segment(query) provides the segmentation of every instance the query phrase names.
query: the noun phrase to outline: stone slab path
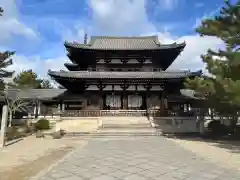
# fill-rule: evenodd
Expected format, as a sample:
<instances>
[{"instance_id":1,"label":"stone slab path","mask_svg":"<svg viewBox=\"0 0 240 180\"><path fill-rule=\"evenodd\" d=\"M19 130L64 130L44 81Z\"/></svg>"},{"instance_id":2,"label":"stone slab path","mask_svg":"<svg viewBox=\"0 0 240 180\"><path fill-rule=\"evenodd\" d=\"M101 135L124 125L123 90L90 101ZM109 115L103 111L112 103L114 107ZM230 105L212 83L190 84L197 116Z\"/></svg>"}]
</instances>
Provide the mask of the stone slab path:
<instances>
[{"instance_id":1,"label":"stone slab path","mask_svg":"<svg viewBox=\"0 0 240 180\"><path fill-rule=\"evenodd\" d=\"M40 177L31 178L31 180L184 180L236 180L240 178L240 174L237 170L224 168L212 163L189 151L184 149L177 144L162 137L123 137L125 138L107 139L91 139L88 144L83 148L78 148L67 157L60 163Z\"/></svg>"}]
</instances>

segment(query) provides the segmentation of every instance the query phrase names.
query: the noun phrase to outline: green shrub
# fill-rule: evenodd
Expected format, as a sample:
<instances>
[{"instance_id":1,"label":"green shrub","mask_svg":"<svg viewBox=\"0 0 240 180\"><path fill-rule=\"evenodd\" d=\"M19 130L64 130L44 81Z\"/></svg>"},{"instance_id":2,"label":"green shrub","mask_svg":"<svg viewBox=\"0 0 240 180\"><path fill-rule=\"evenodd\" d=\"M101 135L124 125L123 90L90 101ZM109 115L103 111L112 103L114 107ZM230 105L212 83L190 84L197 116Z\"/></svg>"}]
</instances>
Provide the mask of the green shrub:
<instances>
[{"instance_id":1,"label":"green shrub","mask_svg":"<svg viewBox=\"0 0 240 180\"><path fill-rule=\"evenodd\" d=\"M39 130L46 130L50 129L50 124L49 120L43 118L43 119L38 120L36 124L36 129Z\"/></svg>"}]
</instances>

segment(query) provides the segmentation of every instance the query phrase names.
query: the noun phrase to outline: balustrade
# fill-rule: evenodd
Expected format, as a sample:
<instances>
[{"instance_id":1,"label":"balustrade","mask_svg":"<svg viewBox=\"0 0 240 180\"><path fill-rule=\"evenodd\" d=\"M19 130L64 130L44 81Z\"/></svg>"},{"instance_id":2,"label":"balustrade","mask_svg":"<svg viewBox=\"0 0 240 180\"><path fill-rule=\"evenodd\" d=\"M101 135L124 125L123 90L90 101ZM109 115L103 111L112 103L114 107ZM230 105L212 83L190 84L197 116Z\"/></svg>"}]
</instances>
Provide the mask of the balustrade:
<instances>
[{"instance_id":1,"label":"balustrade","mask_svg":"<svg viewBox=\"0 0 240 180\"><path fill-rule=\"evenodd\" d=\"M101 114L100 110L65 110L63 114L61 115L64 117L96 117L100 116L100 112Z\"/></svg>"},{"instance_id":2,"label":"balustrade","mask_svg":"<svg viewBox=\"0 0 240 180\"><path fill-rule=\"evenodd\" d=\"M102 110L101 112L101 116L146 116L147 114L146 110Z\"/></svg>"},{"instance_id":3,"label":"balustrade","mask_svg":"<svg viewBox=\"0 0 240 180\"><path fill-rule=\"evenodd\" d=\"M180 112L182 111L176 112L168 110L161 111L157 110L65 110L61 115L65 117L91 117L110 116L144 116L163 117L191 117L196 116L196 114L192 112Z\"/></svg>"},{"instance_id":4,"label":"balustrade","mask_svg":"<svg viewBox=\"0 0 240 180\"><path fill-rule=\"evenodd\" d=\"M149 116L158 117L191 117L196 116L196 113L192 112L194 111L189 111L185 112L181 111L165 110L162 111L158 110L148 110L148 114Z\"/></svg>"},{"instance_id":5,"label":"balustrade","mask_svg":"<svg viewBox=\"0 0 240 180\"><path fill-rule=\"evenodd\" d=\"M146 116L146 110L65 110L62 115L62 116L67 117L91 117L108 116Z\"/></svg>"}]
</instances>

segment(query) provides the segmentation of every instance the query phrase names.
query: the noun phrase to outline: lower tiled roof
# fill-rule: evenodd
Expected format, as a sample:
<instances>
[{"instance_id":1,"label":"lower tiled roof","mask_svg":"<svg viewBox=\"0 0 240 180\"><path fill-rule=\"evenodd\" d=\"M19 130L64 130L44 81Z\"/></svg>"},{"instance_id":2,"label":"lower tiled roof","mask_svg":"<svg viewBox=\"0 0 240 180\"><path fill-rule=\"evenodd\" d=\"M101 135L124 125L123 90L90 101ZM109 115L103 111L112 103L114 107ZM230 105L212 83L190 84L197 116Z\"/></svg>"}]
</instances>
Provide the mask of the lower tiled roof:
<instances>
[{"instance_id":1,"label":"lower tiled roof","mask_svg":"<svg viewBox=\"0 0 240 180\"><path fill-rule=\"evenodd\" d=\"M17 99L15 98L24 99L28 99L32 100L36 99L41 100L50 100L54 98L63 95L64 93L68 94L66 96L71 96L71 92L70 94L67 93L70 93L65 89L20 89L8 89L8 97L12 99ZM195 91L187 89L181 89L180 91L183 96L187 98L194 99L203 100L206 98L202 98L198 96L197 96ZM2 96L0 96L0 101L4 101L4 97ZM111 86L109 90L112 90ZM138 90L141 90L139 87ZM145 88L142 89L143 90L145 90ZM106 87L105 91L107 89Z\"/></svg>"},{"instance_id":2,"label":"lower tiled roof","mask_svg":"<svg viewBox=\"0 0 240 180\"><path fill-rule=\"evenodd\" d=\"M64 71L50 71L48 72L51 77L60 78L71 78L90 79L164 79L179 78L183 78L191 76L196 76L201 75L201 71L194 72L186 71L174 71L150 72L114 72L108 71L110 72L105 71L101 72L95 71L70 71L72 72Z\"/></svg>"},{"instance_id":3,"label":"lower tiled roof","mask_svg":"<svg viewBox=\"0 0 240 180\"><path fill-rule=\"evenodd\" d=\"M197 95L196 91L188 89L181 89L180 92L182 95L188 98L198 100L203 100L206 99Z\"/></svg>"},{"instance_id":4,"label":"lower tiled roof","mask_svg":"<svg viewBox=\"0 0 240 180\"><path fill-rule=\"evenodd\" d=\"M66 89L20 89L9 89L5 92L10 99L18 99L16 98L23 99L33 99L31 100L38 99L50 99L54 97L58 96L66 91Z\"/></svg>"}]
</instances>

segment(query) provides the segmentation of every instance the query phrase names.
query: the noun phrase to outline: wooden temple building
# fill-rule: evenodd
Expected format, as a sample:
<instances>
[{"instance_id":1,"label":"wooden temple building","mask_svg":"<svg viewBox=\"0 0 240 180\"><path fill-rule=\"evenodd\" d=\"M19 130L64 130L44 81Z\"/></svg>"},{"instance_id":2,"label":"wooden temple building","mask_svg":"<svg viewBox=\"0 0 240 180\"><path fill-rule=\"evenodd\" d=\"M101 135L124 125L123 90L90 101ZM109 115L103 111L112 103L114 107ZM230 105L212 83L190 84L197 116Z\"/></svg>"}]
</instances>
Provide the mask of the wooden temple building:
<instances>
[{"instance_id":1,"label":"wooden temple building","mask_svg":"<svg viewBox=\"0 0 240 180\"><path fill-rule=\"evenodd\" d=\"M186 43L161 44L156 36L124 37L92 36L87 44L87 37L86 35L83 44L65 42L65 46L68 53L67 55L72 63L65 63L66 70L55 71L49 70L48 75L63 87L63 89L37 89L19 90L20 98L36 99L40 102L34 110L34 113L43 114L49 114L49 109L54 107L69 116L73 115L72 112L78 112L82 110L136 110L159 109L163 112L168 111L180 111L184 112L190 109L191 105L194 101L191 96L187 97L186 93L182 94L180 90L184 88L183 81L188 77L201 76L201 71L194 72L177 70L173 71L167 70L169 67L185 48Z\"/></svg>"},{"instance_id":2,"label":"wooden temple building","mask_svg":"<svg viewBox=\"0 0 240 180\"><path fill-rule=\"evenodd\" d=\"M65 42L65 46L68 52L67 56L73 63L65 63L65 67L70 71L53 71L49 70L49 75L57 82L67 89L61 100L62 110L73 109L91 109L91 108L103 110L145 110L151 108L169 109L173 105L177 103L183 104L187 102L187 98L180 93L180 89L184 89L183 84L185 78L189 77L200 76L202 71L195 72L185 71L170 71L166 70L185 48L186 43L161 44L157 36L123 37L93 36L90 39L88 44L86 35L83 44Z\"/></svg>"}]
</instances>

